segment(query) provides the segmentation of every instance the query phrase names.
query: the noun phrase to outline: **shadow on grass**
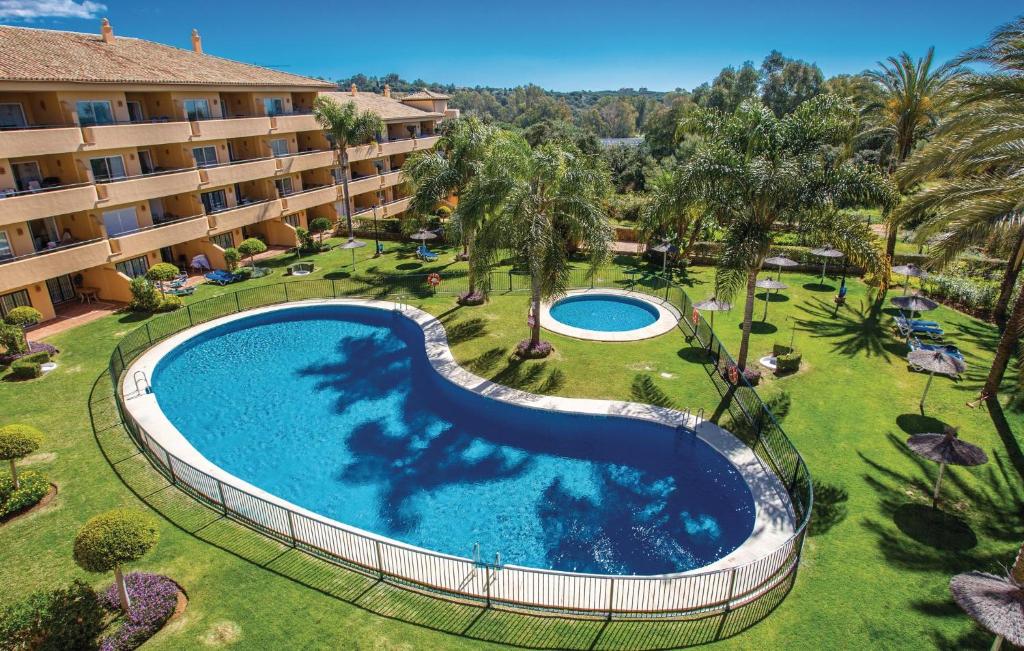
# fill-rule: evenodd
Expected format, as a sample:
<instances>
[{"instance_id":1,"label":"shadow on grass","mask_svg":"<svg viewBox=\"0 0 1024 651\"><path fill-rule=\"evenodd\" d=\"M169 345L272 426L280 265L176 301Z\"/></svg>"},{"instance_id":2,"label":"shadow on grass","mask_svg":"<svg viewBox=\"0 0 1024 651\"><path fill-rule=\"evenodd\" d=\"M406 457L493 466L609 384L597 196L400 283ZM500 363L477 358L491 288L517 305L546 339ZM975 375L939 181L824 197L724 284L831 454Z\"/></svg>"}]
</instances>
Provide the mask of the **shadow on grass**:
<instances>
[{"instance_id":1,"label":"shadow on grass","mask_svg":"<svg viewBox=\"0 0 1024 651\"><path fill-rule=\"evenodd\" d=\"M445 322L444 324L448 340L450 344L455 345L469 341L483 336L487 333L485 320L479 317L475 317L453 323Z\"/></svg>"},{"instance_id":2,"label":"shadow on grass","mask_svg":"<svg viewBox=\"0 0 1024 651\"><path fill-rule=\"evenodd\" d=\"M806 283L802 285L803 289L814 292L828 292L835 291L836 287L833 285L824 284L815 282L813 283Z\"/></svg>"},{"instance_id":3,"label":"shadow on grass","mask_svg":"<svg viewBox=\"0 0 1024 651\"><path fill-rule=\"evenodd\" d=\"M714 358L710 351L706 348L702 346L690 346L692 347L683 348L678 351L677 356L686 362L698 364L708 364L713 362Z\"/></svg>"},{"instance_id":4,"label":"shadow on grass","mask_svg":"<svg viewBox=\"0 0 1024 651\"><path fill-rule=\"evenodd\" d=\"M631 399L636 402L674 409L678 409L677 403L673 400L655 384L653 380L649 375L641 374L637 374L634 378L631 387Z\"/></svg>"},{"instance_id":5,"label":"shadow on grass","mask_svg":"<svg viewBox=\"0 0 1024 651\"><path fill-rule=\"evenodd\" d=\"M905 413L900 415L896 418L896 422L899 427L908 434L913 435L925 433L943 433L946 423L936 418L915 413Z\"/></svg>"},{"instance_id":6,"label":"shadow on grass","mask_svg":"<svg viewBox=\"0 0 1024 651\"><path fill-rule=\"evenodd\" d=\"M618 649L652 651L705 644L740 634L770 615L791 590L796 573L790 573L760 597L731 610L709 611L684 620L643 621L632 619L586 619L522 613L474 602L448 600L399 586L369 570L333 563L254 531L199 502L168 481L133 444L118 415L108 375L104 372L94 382L88 405L94 437L103 456L119 479L136 497L178 529L261 569L380 617L471 640L534 649Z\"/></svg>"},{"instance_id":7,"label":"shadow on grass","mask_svg":"<svg viewBox=\"0 0 1024 651\"><path fill-rule=\"evenodd\" d=\"M907 503L896 509L893 516L894 522L901 532L918 542L936 549L960 552L968 550L976 546L978 542L977 536L965 520L958 516L924 504Z\"/></svg>"},{"instance_id":8,"label":"shadow on grass","mask_svg":"<svg viewBox=\"0 0 1024 651\"><path fill-rule=\"evenodd\" d=\"M812 509L813 513L808 533L811 537L826 533L832 528L844 520L848 516L847 503L849 499L849 493L844 487L816 480L813 482L814 500Z\"/></svg>"},{"instance_id":9,"label":"shadow on grass","mask_svg":"<svg viewBox=\"0 0 1024 651\"><path fill-rule=\"evenodd\" d=\"M756 298L762 301L766 300L766 294L767 296L767 301L771 303L779 303L791 301L790 297L785 294L773 292L762 292L757 294L756 293Z\"/></svg>"},{"instance_id":10,"label":"shadow on grass","mask_svg":"<svg viewBox=\"0 0 1024 651\"><path fill-rule=\"evenodd\" d=\"M771 334L777 332L779 328L771 323L762 321L753 321L751 324L751 334ZM742 323L738 324L738 328L742 329Z\"/></svg>"},{"instance_id":11,"label":"shadow on grass","mask_svg":"<svg viewBox=\"0 0 1024 651\"><path fill-rule=\"evenodd\" d=\"M818 298L813 298L808 301L795 307L804 313L805 317L795 317L797 325L812 337L830 340L833 352L849 357L855 356L862 353L868 356L879 356L887 360L890 355L901 355L903 350L902 343L896 342L889 336L881 322L880 314L875 304L861 302L858 306L848 303L847 308L833 317L834 305Z\"/></svg>"}]
</instances>

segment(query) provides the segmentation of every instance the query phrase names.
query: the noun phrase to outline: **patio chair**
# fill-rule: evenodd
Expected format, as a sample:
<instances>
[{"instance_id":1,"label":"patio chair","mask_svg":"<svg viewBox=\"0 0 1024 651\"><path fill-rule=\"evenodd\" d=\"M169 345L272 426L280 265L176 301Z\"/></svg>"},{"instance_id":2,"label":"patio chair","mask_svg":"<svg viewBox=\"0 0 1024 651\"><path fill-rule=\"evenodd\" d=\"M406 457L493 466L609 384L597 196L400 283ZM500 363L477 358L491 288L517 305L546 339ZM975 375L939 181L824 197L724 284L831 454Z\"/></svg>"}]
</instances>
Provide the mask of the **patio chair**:
<instances>
[{"instance_id":1,"label":"patio chair","mask_svg":"<svg viewBox=\"0 0 1024 651\"><path fill-rule=\"evenodd\" d=\"M204 278L208 281L218 285L223 286L235 282L237 279L236 275L227 271L218 269L204 275Z\"/></svg>"},{"instance_id":2,"label":"patio chair","mask_svg":"<svg viewBox=\"0 0 1024 651\"><path fill-rule=\"evenodd\" d=\"M432 252L427 249L426 245L422 244L417 248L417 256L424 261L428 262L432 262L438 260L438 255Z\"/></svg>"},{"instance_id":3,"label":"patio chair","mask_svg":"<svg viewBox=\"0 0 1024 651\"><path fill-rule=\"evenodd\" d=\"M173 287L165 292L168 294L180 297L183 296L191 296L195 290L194 286L185 287L179 286L177 287Z\"/></svg>"},{"instance_id":4,"label":"patio chair","mask_svg":"<svg viewBox=\"0 0 1024 651\"><path fill-rule=\"evenodd\" d=\"M914 326L926 326L937 327L941 325L938 322L930 320L908 318L904 312L900 311L899 317L904 319Z\"/></svg>"},{"instance_id":5,"label":"patio chair","mask_svg":"<svg viewBox=\"0 0 1024 651\"><path fill-rule=\"evenodd\" d=\"M910 336L925 337L931 339L941 339L944 335L944 331L940 326L920 325L914 325L903 317L897 316L895 320L896 327L902 336L909 338Z\"/></svg>"},{"instance_id":6,"label":"patio chair","mask_svg":"<svg viewBox=\"0 0 1024 651\"><path fill-rule=\"evenodd\" d=\"M940 351L945 353L954 358L964 361L964 357L962 353L955 345L949 344L928 344L921 342L917 337L912 337L907 344L910 351L918 350L935 351Z\"/></svg>"}]
</instances>

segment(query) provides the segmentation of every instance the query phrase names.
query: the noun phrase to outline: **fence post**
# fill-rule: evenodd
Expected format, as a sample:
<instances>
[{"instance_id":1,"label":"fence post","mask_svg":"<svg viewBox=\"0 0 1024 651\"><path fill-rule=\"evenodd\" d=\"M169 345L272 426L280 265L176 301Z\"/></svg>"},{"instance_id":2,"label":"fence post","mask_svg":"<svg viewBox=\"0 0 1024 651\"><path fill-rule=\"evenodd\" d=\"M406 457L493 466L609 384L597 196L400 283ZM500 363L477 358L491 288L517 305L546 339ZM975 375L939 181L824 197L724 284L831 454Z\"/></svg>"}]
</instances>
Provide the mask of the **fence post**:
<instances>
[{"instance_id":1,"label":"fence post","mask_svg":"<svg viewBox=\"0 0 1024 651\"><path fill-rule=\"evenodd\" d=\"M508 291L512 293L512 278L513 276L511 268L508 272L508 287L509 287Z\"/></svg>"},{"instance_id":2,"label":"fence post","mask_svg":"<svg viewBox=\"0 0 1024 651\"><path fill-rule=\"evenodd\" d=\"M334 298L337 298L337 294L336 281L335 279L331 279L332 293Z\"/></svg>"},{"instance_id":3,"label":"fence post","mask_svg":"<svg viewBox=\"0 0 1024 651\"><path fill-rule=\"evenodd\" d=\"M236 304L236 312L240 311L239 292L235 290L234 295L234 296Z\"/></svg>"},{"instance_id":4,"label":"fence post","mask_svg":"<svg viewBox=\"0 0 1024 651\"><path fill-rule=\"evenodd\" d=\"M727 598L725 606L726 613L731 610L731 602L733 598L734 594L735 578L736 572L736 568L732 568L730 571L729 586Z\"/></svg>"},{"instance_id":5,"label":"fence post","mask_svg":"<svg viewBox=\"0 0 1024 651\"><path fill-rule=\"evenodd\" d=\"M612 577L609 581L609 596L608 609L607 620L611 621L612 617L614 594L614 589L615 581Z\"/></svg>"},{"instance_id":6,"label":"fence post","mask_svg":"<svg viewBox=\"0 0 1024 651\"><path fill-rule=\"evenodd\" d=\"M297 540L295 534L293 519L291 510L286 508L288 526L293 548L297 547Z\"/></svg>"},{"instance_id":7,"label":"fence post","mask_svg":"<svg viewBox=\"0 0 1024 651\"><path fill-rule=\"evenodd\" d=\"M218 492L224 515L227 515L228 510L222 484L220 480L216 480L217 484Z\"/></svg>"},{"instance_id":8,"label":"fence post","mask_svg":"<svg viewBox=\"0 0 1024 651\"><path fill-rule=\"evenodd\" d=\"M375 539L374 541L376 554L378 565L379 578L383 581L384 577L383 562L380 541Z\"/></svg>"},{"instance_id":9,"label":"fence post","mask_svg":"<svg viewBox=\"0 0 1024 651\"><path fill-rule=\"evenodd\" d=\"M186 306L186 311L188 315L190 326L194 326L194 323L190 305Z\"/></svg>"},{"instance_id":10,"label":"fence post","mask_svg":"<svg viewBox=\"0 0 1024 651\"><path fill-rule=\"evenodd\" d=\"M147 322L145 325L145 329L147 333L147 337L150 344L152 344L152 338L150 326L150 324L147 320Z\"/></svg>"},{"instance_id":11,"label":"fence post","mask_svg":"<svg viewBox=\"0 0 1024 651\"><path fill-rule=\"evenodd\" d=\"M488 609L491 605L491 579L492 573L489 564L485 563L485 584L486 606Z\"/></svg>"},{"instance_id":12,"label":"fence post","mask_svg":"<svg viewBox=\"0 0 1024 651\"><path fill-rule=\"evenodd\" d=\"M164 450L167 457L167 467L169 472L171 476L172 485L177 485L178 482L176 474L173 468L173 463L172 459L175 458Z\"/></svg>"}]
</instances>

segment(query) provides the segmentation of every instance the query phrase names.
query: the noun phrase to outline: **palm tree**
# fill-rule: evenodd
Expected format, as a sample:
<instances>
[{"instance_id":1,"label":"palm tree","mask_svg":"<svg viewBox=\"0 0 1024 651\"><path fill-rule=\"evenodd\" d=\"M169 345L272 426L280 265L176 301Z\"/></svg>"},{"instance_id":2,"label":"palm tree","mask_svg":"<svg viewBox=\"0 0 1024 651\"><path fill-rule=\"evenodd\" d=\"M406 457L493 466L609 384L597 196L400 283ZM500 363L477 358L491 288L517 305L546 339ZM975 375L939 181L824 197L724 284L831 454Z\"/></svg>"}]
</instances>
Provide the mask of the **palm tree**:
<instances>
[{"instance_id":1,"label":"palm tree","mask_svg":"<svg viewBox=\"0 0 1024 651\"><path fill-rule=\"evenodd\" d=\"M822 95L802 103L795 111L780 118L757 100L747 100L730 116L710 108L694 112L683 126L703 138L686 166L690 180L691 198L725 217L726 234L716 277L716 296L728 299L745 286L746 291L740 349L736 360L739 368L746 367L757 275L772 245L774 228L779 222L800 219L802 228L812 239L831 242L843 251L851 262L875 269L879 263L877 250L867 224L840 211L839 207L869 203L891 204L895 192L879 171L828 157L829 148L845 141L855 110L848 100L832 95Z\"/></svg>"},{"instance_id":2,"label":"palm tree","mask_svg":"<svg viewBox=\"0 0 1024 651\"><path fill-rule=\"evenodd\" d=\"M937 122L938 117L949 102L951 84L964 72L954 61L933 68L934 46L924 56L916 61L906 52L878 63L878 69L865 73L883 91L878 100L868 109L875 126L866 133L886 136L889 144L888 169L890 175L909 156L918 140ZM886 220L886 240L885 251L887 266L883 274L880 296L884 296L889 280L888 270L892 265L900 222L890 213Z\"/></svg>"},{"instance_id":3,"label":"palm tree","mask_svg":"<svg viewBox=\"0 0 1024 651\"><path fill-rule=\"evenodd\" d=\"M486 125L475 117L466 117L443 123L440 137L433 150L414 153L405 163L402 169L412 188L411 212L418 214L427 214L433 211L438 203L453 196L458 199L466 192L483 163L489 142L493 136L494 128ZM456 219L461 207L457 204L452 216L453 224L459 225L464 255L469 258L469 250L476 230L483 215L465 216L461 219ZM467 296L476 296L476 269L470 265Z\"/></svg>"},{"instance_id":4,"label":"palm tree","mask_svg":"<svg viewBox=\"0 0 1024 651\"><path fill-rule=\"evenodd\" d=\"M1024 325L1024 288L1007 318L1008 307L1024 253L1024 178L1019 171L1024 168L1024 17L994 31L986 46L965 52L956 62L986 64L991 71L966 75L957 82L957 108L940 124L932 141L910 158L897 174L904 185L925 184L897 210L900 219L927 216L924 233L940 233L940 240L933 250L936 255L935 265L941 267L969 247L996 238L1013 243L994 316L1006 324L983 391L990 396L996 395Z\"/></svg>"},{"instance_id":5,"label":"palm tree","mask_svg":"<svg viewBox=\"0 0 1024 651\"><path fill-rule=\"evenodd\" d=\"M639 229L646 240L650 240L660 234L666 234L681 243L680 256L686 258L700 233L714 216L703 202L693 202L693 195L696 189L692 186L687 167L676 167L663 171L649 181L650 189L650 201L639 218Z\"/></svg>"},{"instance_id":6,"label":"palm tree","mask_svg":"<svg viewBox=\"0 0 1024 651\"><path fill-rule=\"evenodd\" d=\"M313 109L314 117L326 133L334 148L339 151L339 162L341 163L344 201L344 211L350 239L354 238L350 207L349 184L349 166L347 148L352 145L365 144L382 133L384 124L380 117L371 111L364 111L360 113L355 103L350 101L342 105L326 95L321 95L314 100Z\"/></svg>"},{"instance_id":7,"label":"palm tree","mask_svg":"<svg viewBox=\"0 0 1024 651\"><path fill-rule=\"evenodd\" d=\"M568 254L568 242L578 242L589 253L591 274L607 254L611 230L602 206L610 186L608 171L597 157L584 155L571 144L546 143L533 150L521 135L499 130L475 179L464 196L453 219L477 221L481 214L490 215L477 232L474 243L475 252L470 262L481 273L490 268L500 250L508 249L528 268L531 280L531 339L520 346L519 352L525 356L544 356L547 352L540 342L540 301L564 295L572 268Z\"/></svg>"}]
</instances>

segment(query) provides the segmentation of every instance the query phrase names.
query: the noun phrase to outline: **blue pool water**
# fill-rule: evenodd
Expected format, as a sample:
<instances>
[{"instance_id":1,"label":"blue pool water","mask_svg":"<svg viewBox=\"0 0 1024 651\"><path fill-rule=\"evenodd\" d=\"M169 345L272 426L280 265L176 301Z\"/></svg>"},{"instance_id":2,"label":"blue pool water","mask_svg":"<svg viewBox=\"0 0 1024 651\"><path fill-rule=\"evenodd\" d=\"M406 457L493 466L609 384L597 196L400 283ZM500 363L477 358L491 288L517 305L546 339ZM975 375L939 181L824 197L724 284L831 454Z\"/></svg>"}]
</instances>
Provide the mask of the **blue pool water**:
<instances>
[{"instance_id":1,"label":"blue pool water","mask_svg":"<svg viewBox=\"0 0 1024 651\"><path fill-rule=\"evenodd\" d=\"M656 322L660 314L655 307L644 301L623 296L608 294L582 294L563 298L553 304L550 310L551 317L560 322L578 328L606 332L621 332L643 328Z\"/></svg>"},{"instance_id":2,"label":"blue pool water","mask_svg":"<svg viewBox=\"0 0 1024 651\"><path fill-rule=\"evenodd\" d=\"M752 533L754 508L749 489L734 467L703 441L691 436L683 438L667 426L629 419L548 412L499 403L452 385L428 365L421 328L397 313L358 306L306 306L250 316L219 327L186 341L159 362L152 382L158 402L169 419L205 457L241 479L324 516L418 546L468 557L478 541L485 559L500 551L504 563L574 571L647 574L681 571L708 564L738 547Z\"/></svg>"}]
</instances>

